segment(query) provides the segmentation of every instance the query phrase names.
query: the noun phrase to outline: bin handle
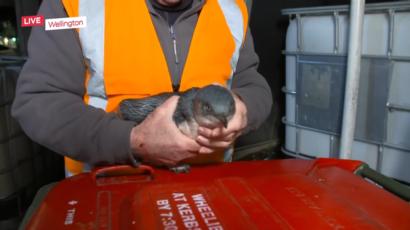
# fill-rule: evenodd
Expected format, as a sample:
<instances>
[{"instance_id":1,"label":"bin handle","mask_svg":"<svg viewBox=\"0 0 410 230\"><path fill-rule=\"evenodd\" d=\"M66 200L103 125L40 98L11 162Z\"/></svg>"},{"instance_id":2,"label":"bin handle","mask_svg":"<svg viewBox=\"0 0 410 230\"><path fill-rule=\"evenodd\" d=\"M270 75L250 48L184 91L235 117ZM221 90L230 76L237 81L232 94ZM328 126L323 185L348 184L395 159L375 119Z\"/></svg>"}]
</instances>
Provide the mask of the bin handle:
<instances>
[{"instance_id":1,"label":"bin handle","mask_svg":"<svg viewBox=\"0 0 410 230\"><path fill-rule=\"evenodd\" d=\"M149 174L147 175L153 176L155 170L151 167L146 165L140 165L137 167L133 167L129 165L113 165L115 166L111 166L99 168L95 169L92 173L93 174L93 178L98 179L96 178L107 177L122 176L133 175L144 175Z\"/></svg>"},{"instance_id":2,"label":"bin handle","mask_svg":"<svg viewBox=\"0 0 410 230\"><path fill-rule=\"evenodd\" d=\"M394 194L404 200L408 202L410 201L410 187L407 186L398 182L393 179L386 176L372 169L366 164L362 164L355 172L355 174L361 176L361 177L369 179L377 184L381 186L386 190Z\"/></svg>"}]
</instances>

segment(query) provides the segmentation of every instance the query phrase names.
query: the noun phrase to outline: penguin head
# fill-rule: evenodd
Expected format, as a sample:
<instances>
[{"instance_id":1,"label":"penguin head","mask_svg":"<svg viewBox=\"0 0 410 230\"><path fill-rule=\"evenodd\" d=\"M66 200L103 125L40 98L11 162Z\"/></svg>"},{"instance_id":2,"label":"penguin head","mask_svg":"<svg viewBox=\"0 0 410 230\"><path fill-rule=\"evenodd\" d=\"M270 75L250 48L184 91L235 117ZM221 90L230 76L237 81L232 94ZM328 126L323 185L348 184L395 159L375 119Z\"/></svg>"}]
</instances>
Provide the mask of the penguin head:
<instances>
[{"instance_id":1,"label":"penguin head","mask_svg":"<svg viewBox=\"0 0 410 230\"><path fill-rule=\"evenodd\" d=\"M233 97L230 91L222 86L216 85L209 85L198 90L198 91L193 101L193 112L194 118L200 126L203 126L208 128L227 127L230 120L233 116L235 112L235 102Z\"/></svg>"}]
</instances>

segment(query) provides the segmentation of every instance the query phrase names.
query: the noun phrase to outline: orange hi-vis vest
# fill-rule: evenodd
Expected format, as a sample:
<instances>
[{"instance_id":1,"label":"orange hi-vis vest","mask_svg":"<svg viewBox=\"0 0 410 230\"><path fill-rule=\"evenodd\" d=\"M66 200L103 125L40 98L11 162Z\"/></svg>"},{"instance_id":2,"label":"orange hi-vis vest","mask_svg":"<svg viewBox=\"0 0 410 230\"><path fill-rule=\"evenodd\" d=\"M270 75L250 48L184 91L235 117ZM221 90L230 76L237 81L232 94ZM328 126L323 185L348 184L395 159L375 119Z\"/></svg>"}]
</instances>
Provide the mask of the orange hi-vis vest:
<instances>
[{"instance_id":1,"label":"orange hi-vis vest","mask_svg":"<svg viewBox=\"0 0 410 230\"><path fill-rule=\"evenodd\" d=\"M113 112L123 99L148 97L163 92L173 92L172 82L165 57L147 5L147 0L62 0L65 9L69 17L86 16L87 27L78 30L80 40L87 69L85 79L86 88L85 103L108 112ZM239 53L244 41L248 24L248 13L245 0L207 0L202 9L194 31L180 83L180 90L184 91L192 87L202 87L213 83L217 83L229 87L239 58ZM77 174L83 171L83 164L66 157L66 169L69 174Z\"/></svg>"}]
</instances>

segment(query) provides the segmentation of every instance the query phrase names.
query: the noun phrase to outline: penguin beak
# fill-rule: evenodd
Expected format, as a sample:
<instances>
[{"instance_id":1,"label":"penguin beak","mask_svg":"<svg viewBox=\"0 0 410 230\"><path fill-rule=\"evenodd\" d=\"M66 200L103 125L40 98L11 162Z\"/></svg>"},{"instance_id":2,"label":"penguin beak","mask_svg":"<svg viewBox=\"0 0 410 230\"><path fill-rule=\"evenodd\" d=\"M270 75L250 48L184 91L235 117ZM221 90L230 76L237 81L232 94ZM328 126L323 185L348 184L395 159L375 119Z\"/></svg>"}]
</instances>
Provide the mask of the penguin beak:
<instances>
[{"instance_id":1,"label":"penguin beak","mask_svg":"<svg viewBox=\"0 0 410 230\"><path fill-rule=\"evenodd\" d=\"M226 117L224 116L220 117L219 119L224 126L226 129L228 125L228 121Z\"/></svg>"}]
</instances>

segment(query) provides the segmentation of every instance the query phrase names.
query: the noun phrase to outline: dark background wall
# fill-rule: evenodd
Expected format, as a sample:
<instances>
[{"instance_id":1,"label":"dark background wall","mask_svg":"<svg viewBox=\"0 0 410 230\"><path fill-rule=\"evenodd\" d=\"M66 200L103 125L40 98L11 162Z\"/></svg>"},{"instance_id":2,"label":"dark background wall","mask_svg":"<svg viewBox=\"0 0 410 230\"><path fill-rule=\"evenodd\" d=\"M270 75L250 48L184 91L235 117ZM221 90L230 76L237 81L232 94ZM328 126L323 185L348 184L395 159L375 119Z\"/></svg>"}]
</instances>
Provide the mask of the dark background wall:
<instances>
[{"instance_id":1,"label":"dark background wall","mask_svg":"<svg viewBox=\"0 0 410 230\"><path fill-rule=\"evenodd\" d=\"M272 90L273 95L274 105L270 116L262 127L258 130L247 135L240 139L240 145L244 145L257 142L261 142L269 140L273 140L277 142L276 148L276 152L280 152L280 147L284 140L284 127L281 123L281 119L285 113L285 98L281 90L285 83L285 66L284 57L281 52L285 49L285 41L287 28L289 20L288 16L281 16L281 9L292 8L337 5L345 5L351 2L347 0L287 0L283 1L273 0L254 0L251 15L250 27L254 38L255 48L260 58L259 72L267 79ZM366 3L386 2L389 0L367 0Z\"/></svg>"},{"instance_id":2,"label":"dark background wall","mask_svg":"<svg viewBox=\"0 0 410 230\"><path fill-rule=\"evenodd\" d=\"M39 0L15 0L16 10L17 25L19 25L20 25L21 21L21 16L32 15L36 15L40 2ZM26 54L28 38L31 30L31 28L22 28L18 26L18 35L21 40L19 44L19 50L22 55Z\"/></svg>"}]
</instances>

